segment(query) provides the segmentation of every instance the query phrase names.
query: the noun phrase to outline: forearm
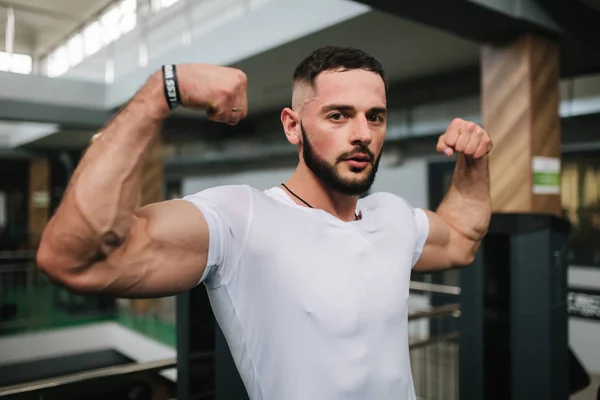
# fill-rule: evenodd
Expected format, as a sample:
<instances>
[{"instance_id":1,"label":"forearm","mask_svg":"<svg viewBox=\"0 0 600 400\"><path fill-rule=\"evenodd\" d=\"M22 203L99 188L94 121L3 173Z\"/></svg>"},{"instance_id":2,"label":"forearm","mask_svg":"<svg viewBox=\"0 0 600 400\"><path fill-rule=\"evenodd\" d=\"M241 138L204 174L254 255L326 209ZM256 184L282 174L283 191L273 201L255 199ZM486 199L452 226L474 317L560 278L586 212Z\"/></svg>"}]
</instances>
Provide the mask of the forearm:
<instances>
[{"instance_id":1,"label":"forearm","mask_svg":"<svg viewBox=\"0 0 600 400\"><path fill-rule=\"evenodd\" d=\"M468 159L463 155L458 154L452 183L444 199L436 212L440 218L463 237L467 247L471 241L477 246L487 232L491 214L490 181L487 155L478 160Z\"/></svg>"},{"instance_id":2,"label":"forearm","mask_svg":"<svg viewBox=\"0 0 600 400\"><path fill-rule=\"evenodd\" d=\"M159 133L162 122L169 111L162 94L160 80L153 77L148 82L119 114L104 129L101 137L95 141L84 154L69 184L60 206L45 230L41 245L51 249L52 257L61 258L61 263L67 268L85 267L99 258L105 257L122 243L129 231L133 214L138 202L142 169L146 155Z\"/></svg>"}]
</instances>

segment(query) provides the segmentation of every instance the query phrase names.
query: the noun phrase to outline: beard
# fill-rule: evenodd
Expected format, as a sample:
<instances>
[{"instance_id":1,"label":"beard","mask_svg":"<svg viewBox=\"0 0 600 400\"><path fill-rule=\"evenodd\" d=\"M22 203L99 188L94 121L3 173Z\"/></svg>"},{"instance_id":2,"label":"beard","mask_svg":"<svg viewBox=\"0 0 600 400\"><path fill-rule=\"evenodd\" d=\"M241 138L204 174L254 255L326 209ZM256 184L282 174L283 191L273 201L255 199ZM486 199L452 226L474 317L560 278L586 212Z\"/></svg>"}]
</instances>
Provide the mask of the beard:
<instances>
[{"instance_id":1,"label":"beard","mask_svg":"<svg viewBox=\"0 0 600 400\"><path fill-rule=\"evenodd\" d=\"M303 145L302 154L304 161L307 166L315 175L324 186L331 190L347 196L358 196L367 193L374 182L381 157L381 152L375 160L375 155L369 150L367 146L357 146L354 150L340 155L333 165L328 162L316 154L306 135L304 128L301 125L301 129L303 140ZM345 179L341 177L336 168L337 165L357 153L369 155L372 165L371 169L366 176L354 179ZM361 170L352 168L352 172L358 173Z\"/></svg>"}]
</instances>

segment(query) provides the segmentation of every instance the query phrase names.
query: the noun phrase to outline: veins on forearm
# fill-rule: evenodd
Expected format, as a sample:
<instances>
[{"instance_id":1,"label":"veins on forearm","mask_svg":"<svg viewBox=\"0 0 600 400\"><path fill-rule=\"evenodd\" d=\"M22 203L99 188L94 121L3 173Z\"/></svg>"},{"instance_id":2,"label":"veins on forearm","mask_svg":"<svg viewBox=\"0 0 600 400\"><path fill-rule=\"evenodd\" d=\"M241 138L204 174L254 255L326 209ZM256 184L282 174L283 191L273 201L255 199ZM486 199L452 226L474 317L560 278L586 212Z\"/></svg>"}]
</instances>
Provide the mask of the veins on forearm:
<instances>
[{"instance_id":1,"label":"veins on forearm","mask_svg":"<svg viewBox=\"0 0 600 400\"><path fill-rule=\"evenodd\" d=\"M487 232L491 213L491 204L489 178L488 162L486 158L478 160L470 160L463 156L459 156L456 165L452 183L444 199L436 212L449 226L468 239L476 242L480 241Z\"/></svg>"}]
</instances>

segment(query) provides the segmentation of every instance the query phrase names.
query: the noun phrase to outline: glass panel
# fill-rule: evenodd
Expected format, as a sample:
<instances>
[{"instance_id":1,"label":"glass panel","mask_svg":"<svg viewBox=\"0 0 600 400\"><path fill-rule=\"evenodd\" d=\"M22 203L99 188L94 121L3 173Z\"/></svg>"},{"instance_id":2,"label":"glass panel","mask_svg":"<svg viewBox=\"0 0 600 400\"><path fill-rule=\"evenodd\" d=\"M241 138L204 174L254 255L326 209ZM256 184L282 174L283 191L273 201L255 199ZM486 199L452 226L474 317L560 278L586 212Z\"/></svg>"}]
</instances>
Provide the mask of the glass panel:
<instances>
[{"instance_id":1,"label":"glass panel","mask_svg":"<svg viewBox=\"0 0 600 400\"><path fill-rule=\"evenodd\" d=\"M123 15L134 14L136 13L137 5L137 1L135 0L123 0L120 5L121 12Z\"/></svg>"},{"instance_id":2,"label":"glass panel","mask_svg":"<svg viewBox=\"0 0 600 400\"><path fill-rule=\"evenodd\" d=\"M172 5L179 1L180 0L161 0L161 7L164 8L170 7Z\"/></svg>"},{"instance_id":3,"label":"glass panel","mask_svg":"<svg viewBox=\"0 0 600 400\"><path fill-rule=\"evenodd\" d=\"M50 56L48 62L48 77L55 77L59 76L63 74L67 71L69 67L68 58L68 54L67 50L65 46L61 46L54 52Z\"/></svg>"},{"instance_id":4,"label":"glass panel","mask_svg":"<svg viewBox=\"0 0 600 400\"><path fill-rule=\"evenodd\" d=\"M10 58L9 54L4 52L0 52L0 71L9 71L10 65Z\"/></svg>"},{"instance_id":5,"label":"glass panel","mask_svg":"<svg viewBox=\"0 0 600 400\"><path fill-rule=\"evenodd\" d=\"M123 34L127 33L131 31L136 27L137 20L137 16L134 12L133 14L126 14L122 16L120 24L121 33Z\"/></svg>"},{"instance_id":6,"label":"glass panel","mask_svg":"<svg viewBox=\"0 0 600 400\"><path fill-rule=\"evenodd\" d=\"M69 62L72 67L78 64L82 61L84 56L83 51L83 38L81 34L78 34L71 39L67 44L69 56Z\"/></svg>"},{"instance_id":7,"label":"glass panel","mask_svg":"<svg viewBox=\"0 0 600 400\"><path fill-rule=\"evenodd\" d=\"M98 21L92 23L83 31L84 45L85 54L88 56L93 54L100 50L102 46L102 27Z\"/></svg>"},{"instance_id":8,"label":"glass panel","mask_svg":"<svg viewBox=\"0 0 600 400\"><path fill-rule=\"evenodd\" d=\"M31 56L27 55L19 54L13 54L11 62L11 71L15 73L26 74L30 74L32 70L32 60Z\"/></svg>"},{"instance_id":9,"label":"glass panel","mask_svg":"<svg viewBox=\"0 0 600 400\"><path fill-rule=\"evenodd\" d=\"M112 42L117 39L120 35L120 21L121 15L119 7L113 7L107 11L100 19L102 27L102 37L104 45L106 45Z\"/></svg>"}]
</instances>

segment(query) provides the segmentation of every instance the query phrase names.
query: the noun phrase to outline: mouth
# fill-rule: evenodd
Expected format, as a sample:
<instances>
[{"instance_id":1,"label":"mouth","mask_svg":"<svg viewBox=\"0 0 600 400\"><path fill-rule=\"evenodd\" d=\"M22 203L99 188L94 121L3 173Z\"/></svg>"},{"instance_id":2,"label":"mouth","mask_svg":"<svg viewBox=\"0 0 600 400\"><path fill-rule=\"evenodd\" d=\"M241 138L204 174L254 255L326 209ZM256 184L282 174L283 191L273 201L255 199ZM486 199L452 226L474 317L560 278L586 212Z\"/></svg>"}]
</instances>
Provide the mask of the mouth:
<instances>
[{"instance_id":1,"label":"mouth","mask_svg":"<svg viewBox=\"0 0 600 400\"><path fill-rule=\"evenodd\" d=\"M369 165L371 161L371 157L369 155L365 154L356 154L344 160L352 167L355 168L360 168L360 169L364 168L368 165Z\"/></svg>"}]
</instances>

